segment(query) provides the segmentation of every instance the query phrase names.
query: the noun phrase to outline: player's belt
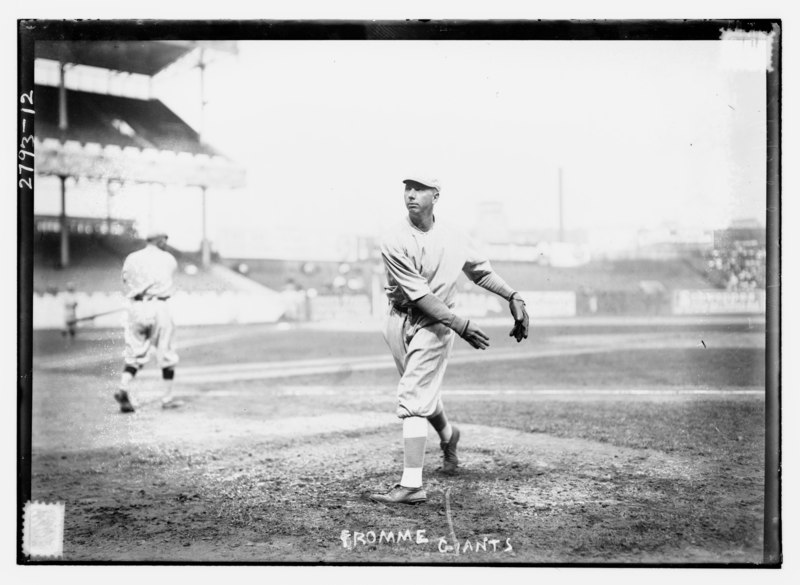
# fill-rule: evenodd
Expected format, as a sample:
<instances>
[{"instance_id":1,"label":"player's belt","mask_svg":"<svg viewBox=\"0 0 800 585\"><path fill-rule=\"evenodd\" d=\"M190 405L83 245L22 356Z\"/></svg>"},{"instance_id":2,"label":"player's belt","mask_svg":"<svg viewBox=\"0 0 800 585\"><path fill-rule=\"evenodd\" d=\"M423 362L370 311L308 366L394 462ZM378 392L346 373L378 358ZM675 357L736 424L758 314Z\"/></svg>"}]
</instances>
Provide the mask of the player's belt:
<instances>
[{"instance_id":1,"label":"player's belt","mask_svg":"<svg viewBox=\"0 0 800 585\"><path fill-rule=\"evenodd\" d=\"M412 317L413 311L413 307L410 305L406 306L402 306L396 303L391 303L392 309L400 314L405 314Z\"/></svg>"},{"instance_id":2,"label":"player's belt","mask_svg":"<svg viewBox=\"0 0 800 585\"><path fill-rule=\"evenodd\" d=\"M153 300L164 301L168 300L171 297L167 296L163 296L165 297L156 297L138 298L134 297L132 300L135 302L141 302Z\"/></svg>"}]
</instances>

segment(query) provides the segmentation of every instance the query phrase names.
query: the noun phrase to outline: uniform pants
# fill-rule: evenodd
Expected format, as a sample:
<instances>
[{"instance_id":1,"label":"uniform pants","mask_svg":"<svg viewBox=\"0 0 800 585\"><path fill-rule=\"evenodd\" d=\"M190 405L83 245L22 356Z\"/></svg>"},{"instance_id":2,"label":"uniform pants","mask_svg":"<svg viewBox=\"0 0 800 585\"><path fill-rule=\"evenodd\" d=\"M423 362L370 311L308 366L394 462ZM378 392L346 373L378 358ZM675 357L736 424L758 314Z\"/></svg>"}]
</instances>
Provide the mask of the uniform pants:
<instances>
[{"instance_id":1,"label":"uniform pants","mask_svg":"<svg viewBox=\"0 0 800 585\"><path fill-rule=\"evenodd\" d=\"M139 301L132 301L128 311L128 316L125 326L124 337L126 346L124 355L126 364L140 368L150 360L151 353L155 351L158 367L162 369L176 365L179 359L174 347L174 335L175 329L170 312L168 301L155 299Z\"/></svg>"},{"instance_id":2,"label":"uniform pants","mask_svg":"<svg viewBox=\"0 0 800 585\"><path fill-rule=\"evenodd\" d=\"M390 349L401 377L397 391L398 404L396 413L401 419L412 416L427 417L435 414L441 402L441 387L454 337L454 332L448 327L439 323L428 323L423 315L403 313L390 305L384 329L384 338Z\"/></svg>"}]
</instances>

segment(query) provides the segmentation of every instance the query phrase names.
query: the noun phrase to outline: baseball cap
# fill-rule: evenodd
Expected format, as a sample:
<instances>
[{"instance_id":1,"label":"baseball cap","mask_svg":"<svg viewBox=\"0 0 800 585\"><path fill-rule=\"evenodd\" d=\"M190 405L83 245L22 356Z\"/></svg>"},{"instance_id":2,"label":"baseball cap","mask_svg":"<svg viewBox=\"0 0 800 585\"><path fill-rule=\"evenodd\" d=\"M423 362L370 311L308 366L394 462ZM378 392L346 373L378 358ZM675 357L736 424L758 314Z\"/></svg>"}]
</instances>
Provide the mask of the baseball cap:
<instances>
[{"instance_id":1,"label":"baseball cap","mask_svg":"<svg viewBox=\"0 0 800 585\"><path fill-rule=\"evenodd\" d=\"M436 179L428 176L413 175L403 180L403 184L412 181L418 183L430 188L434 188L438 191L442 190L441 189L440 182Z\"/></svg>"},{"instance_id":2,"label":"baseball cap","mask_svg":"<svg viewBox=\"0 0 800 585\"><path fill-rule=\"evenodd\" d=\"M157 227L152 227L148 229L145 235L145 239L149 241L154 240L161 237L167 238L168 236L167 232L163 228Z\"/></svg>"}]
</instances>

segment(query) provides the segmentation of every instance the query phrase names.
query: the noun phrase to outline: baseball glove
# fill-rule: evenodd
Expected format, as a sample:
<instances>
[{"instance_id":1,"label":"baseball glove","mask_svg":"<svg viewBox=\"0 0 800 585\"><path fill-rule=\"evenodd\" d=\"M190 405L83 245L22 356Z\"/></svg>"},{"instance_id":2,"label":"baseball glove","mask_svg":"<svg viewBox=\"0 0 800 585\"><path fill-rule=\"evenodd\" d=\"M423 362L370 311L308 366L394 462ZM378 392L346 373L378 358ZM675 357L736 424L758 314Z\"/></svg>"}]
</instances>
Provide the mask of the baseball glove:
<instances>
[{"instance_id":1,"label":"baseball glove","mask_svg":"<svg viewBox=\"0 0 800 585\"><path fill-rule=\"evenodd\" d=\"M517 293L513 294L509 302L510 311L515 321L514 326L508 335L513 337L519 342L523 339L527 339L529 326L529 317L525 307L525 303Z\"/></svg>"}]
</instances>

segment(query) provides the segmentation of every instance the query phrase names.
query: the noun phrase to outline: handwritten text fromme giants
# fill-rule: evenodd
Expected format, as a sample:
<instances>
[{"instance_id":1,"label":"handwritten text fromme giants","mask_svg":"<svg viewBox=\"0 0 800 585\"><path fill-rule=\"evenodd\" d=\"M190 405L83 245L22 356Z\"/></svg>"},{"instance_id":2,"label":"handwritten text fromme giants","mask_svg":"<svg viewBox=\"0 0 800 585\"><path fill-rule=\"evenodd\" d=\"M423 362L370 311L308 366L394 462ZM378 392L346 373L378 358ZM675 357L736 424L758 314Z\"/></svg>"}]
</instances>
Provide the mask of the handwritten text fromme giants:
<instances>
[{"instance_id":1,"label":"handwritten text fromme giants","mask_svg":"<svg viewBox=\"0 0 800 585\"><path fill-rule=\"evenodd\" d=\"M458 540L452 540L445 537L428 536L426 530L416 530L406 529L395 531L378 530L358 531L342 530L339 537L344 548L352 550L361 547L412 545L425 545L435 547L441 554L452 553L458 554L481 553L510 553L514 550L509 538L491 538L487 537Z\"/></svg>"}]
</instances>

